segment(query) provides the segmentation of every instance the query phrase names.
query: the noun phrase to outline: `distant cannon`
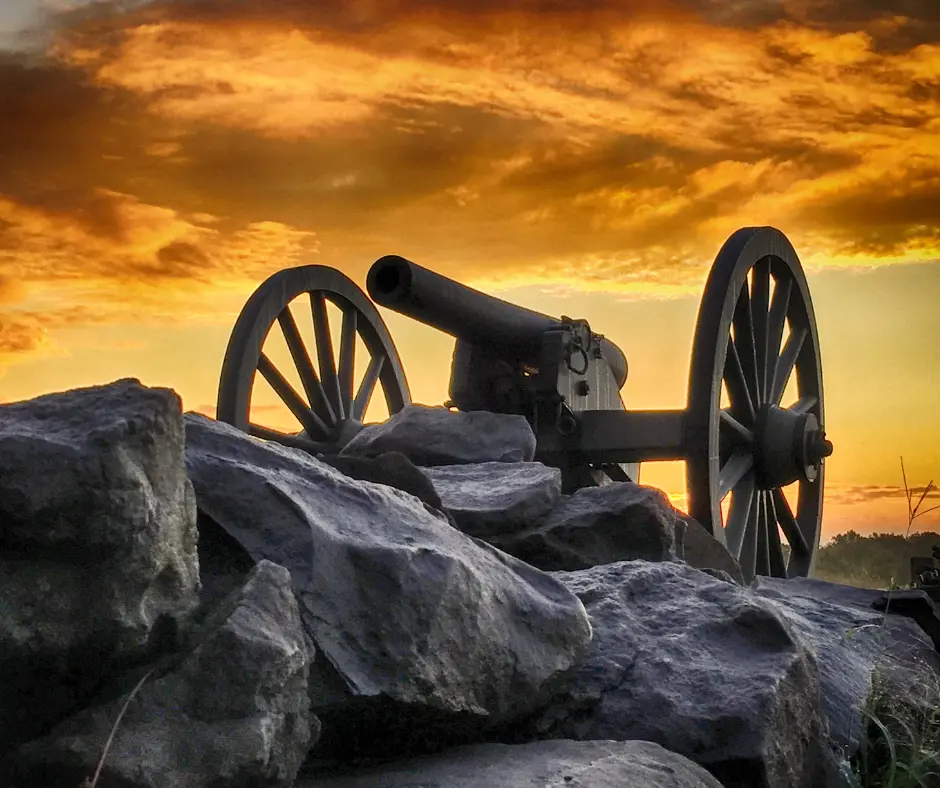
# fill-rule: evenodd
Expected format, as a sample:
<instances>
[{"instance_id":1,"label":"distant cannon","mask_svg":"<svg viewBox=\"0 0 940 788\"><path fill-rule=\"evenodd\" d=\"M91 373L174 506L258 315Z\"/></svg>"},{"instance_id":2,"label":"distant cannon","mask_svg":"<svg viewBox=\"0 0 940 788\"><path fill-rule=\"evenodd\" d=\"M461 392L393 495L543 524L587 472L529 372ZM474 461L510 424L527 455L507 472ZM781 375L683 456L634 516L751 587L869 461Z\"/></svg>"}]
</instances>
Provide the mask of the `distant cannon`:
<instances>
[{"instance_id":1,"label":"distant cannon","mask_svg":"<svg viewBox=\"0 0 940 788\"><path fill-rule=\"evenodd\" d=\"M481 410L525 415L537 436L536 460L560 468L565 491L619 481L638 481L641 461L685 460L689 512L739 559L744 576L807 577L819 547L825 458L833 452L824 430L823 384L817 328L805 276L794 248L778 229L763 227L738 229L720 249L707 280L695 330L686 409L649 411L625 410L620 393L629 375L626 356L614 343L591 330L587 320L551 317L489 296L394 255L377 260L367 275L368 296L338 270L315 265L286 269L271 276L252 295L239 316L227 348L220 381L217 417L255 436L316 452L336 452L357 433L376 384L381 385L390 414L411 401L398 354L375 304L398 311L456 337L447 405L466 411ZM302 430L292 435L249 420L252 386L259 371L293 414ZM304 391L299 394L261 349L275 321L279 324ZM288 305L305 292L309 296L317 361L316 371ZM343 314L337 367L325 305L329 299ZM358 386L354 388L355 337L360 337L371 358ZM795 512L783 490L792 483L799 486ZM788 388L796 388L792 403L782 404Z\"/></svg>"}]
</instances>

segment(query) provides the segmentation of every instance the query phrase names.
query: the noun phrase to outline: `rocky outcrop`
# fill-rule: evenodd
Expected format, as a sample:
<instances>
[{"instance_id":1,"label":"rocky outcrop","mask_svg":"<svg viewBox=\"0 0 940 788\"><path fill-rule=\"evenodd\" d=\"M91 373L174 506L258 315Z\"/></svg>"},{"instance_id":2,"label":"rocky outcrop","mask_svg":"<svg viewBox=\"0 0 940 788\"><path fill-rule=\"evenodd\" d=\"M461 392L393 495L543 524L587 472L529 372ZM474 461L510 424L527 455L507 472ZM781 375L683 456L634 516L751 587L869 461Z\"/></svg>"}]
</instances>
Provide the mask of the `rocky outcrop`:
<instances>
[{"instance_id":1,"label":"rocky outcrop","mask_svg":"<svg viewBox=\"0 0 940 788\"><path fill-rule=\"evenodd\" d=\"M541 569L571 571L627 559L666 561L676 559L676 530L685 526L675 515L664 494L658 490L629 483L581 489L566 497L529 528L495 535L490 541L498 547Z\"/></svg>"},{"instance_id":2,"label":"rocky outcrop","mask_svg":"<svg viewBox=\"0 0 940 788\"><path fill-rule=\"evenodd\" d=\"M822 703L829 726L829 738L833 745L854 752L864 738L866 726L862 710L868 700L876 674L885 674L897 684L908 688L906 703L915 708L936 705L938 698L926 691L937 683L935 678L940 672L940 655L932 645L928 634L913 619L903 615L886 615L877 609L882 592L839 585L806 578L782 579L759 577L754 582L754 591L758 597L770 603L775 611L790 624L815 655L819 666Z\"/></svg>"},{"instance_id":3,"label":"rocky outcrop","mask_svg":"<svg viewBox=\"0 0 940 788\"><path fill-rule=\"evenodd\" d=\"M312 710L324 723L320 750L332 754L376 753L468 739L482 726L503 723L532 710L545 683L576 663L592 634L582 603L561 582L481 541L466 536L412 496L392 487L353 480L303 452L252 439L231 427L195 414L187 414L187 465L202 509L257 560L269 559L290 569L305 626L321 656L313 665L310 687Z\"/></svg>"},{"instance_id":4,"label":"rocky outcrop","mask_svg":"<svg viewBox=\"0 0 940 788\"><path fill-rule=\"evenodd\" d=\"M135 381L123 380L111 385L82 389L0 407L0 721L0 742L20 742L36 735L86 701L105 677L170 646L179 621L196 605L199 585L195 497L184 467L184 436L179 397L170 390L145 388Z\"/></svg>"},{"instance_id":5,"label":"rocky outcrop","mask_svg":"<svg viewBox=\"0 0 940 788\"><path fill-rule=\"evenodd\" d=\"M757 580L748 587L726 549L655 490L623 482L562 495L555 470L532 461L533 435L517 417L414 407L366 431L350 452L321 458L257 440L200 415L182 415L174 393L123 381L0 408L0 773L18 776L13 785L75 785L93 772L114 729L98 787L221 786L395 787L594 786L841 788L836 767L864 742L862 707L876 684L915 712L928 712L940 701L919 691L940 677L938 654L922 625L937 612L910 595L884 613L882 593L808 580Z\"/></svg>"},{"instance_id":6,"label":"rocky outcrop","mask_svg":"<svg viewBox=\"0 0 940 788\"><path fill-rule=\"evenodd\" d=\"M184 656L157 665L128 705L100 776L103 785L130 785L160 788L215 786L290 786L319 731L319 722L310 715L307 694L308 668L312 654L301 624L288 572L284 568L263 560L250 572L242 587L225 598L192 635ZM64 721L48 735L21 748L17 778L29 785L77 785L81 778L93 774L112 726L125 701L119 696L109 702L97 704Z\"/></svg>"},{"instance_id":7,"label":"rocky outcrop","mask_svg":"<svg viewBox=\"0 0 940 788\"><path fill-rule=\"evenodd\" d=\"M834 767L827 745L827 725L819 705L820 690L818 666L813 654L772 606L749 591L711 577L681 564L634 561L609 564L580 571L555 574L582 599L591 618L594 635L589 651L564 681L551 703L525 726L516 726L512 736L585 740L642 740L656 742L703 765L727 787L749 788L816 785L816 778Z\"/></svg>"},{"instance_id":8,"label":"rocky outcrop","mask_svg":"<svg viewBox=\"0 0 940 788\"><path fill-rule=\"evenodd\" d=\"M344 456L376 456L389 451L398 451L409 457L418 466L431 466L493 462L526 462L533 460L537 439L524 416L510 416L483 411L465 412L452 411L447 408L418 405L408 405L382 423L366 425L341 451Z\"/></svg>"},{"instance_id":9,"label":"rocky outcrop","mask_svg":"<svg viewBox=\"0 0 940 788\"><path fill-rule=\"evenodd\" d=\"M413 464L410 459L399 451L388 451L374 457L336 454L328 455L316 455L318 459L351 478L391 486L411 494L433 508L440 509L442 505L440 496L428 476Z\"/></svg>"},{"instance_id":10,"label":"rocky outcrop","mask_svg":"<svg viewBox=\"0 0 940 788\"><path fill-rule=\"evenodd\" d=\"M440 506L452 516L457 527L469 535L489 540L525 529L554 508L561 498L561 472L557 469L531 462L486 462L478 463L425 468L424 471L440 496Z\"/></svg>"},{"instance_id":11,"label":"rocky outcrop","mask_svg":"<svg viewBox=\"0 0 940 788\"><path fill-rule=\"evenodd\" d=\"M741 585L746 585L739 564L724 545L714 538L698 521L684 513L676 511L676 515L685 523L685 527L682 539L682 559L692 567L704 570L719 570L724 572L737 583Z\"/></svg>"},{"instance_id":12,"label":"rocky outcrop","mask_svg":"<svg viewBox=\"0 0 940 788\"><path fill-rule=\"evenodd\" d=\"M721 788L721 784L702 767L651 742L577 741L555 740L535 742L514 746L499 744L482 744L455 748L443 754L410 759L389 765L309 774L311 784L319 788L459 788Z\"/></svg>"}]
</instances>

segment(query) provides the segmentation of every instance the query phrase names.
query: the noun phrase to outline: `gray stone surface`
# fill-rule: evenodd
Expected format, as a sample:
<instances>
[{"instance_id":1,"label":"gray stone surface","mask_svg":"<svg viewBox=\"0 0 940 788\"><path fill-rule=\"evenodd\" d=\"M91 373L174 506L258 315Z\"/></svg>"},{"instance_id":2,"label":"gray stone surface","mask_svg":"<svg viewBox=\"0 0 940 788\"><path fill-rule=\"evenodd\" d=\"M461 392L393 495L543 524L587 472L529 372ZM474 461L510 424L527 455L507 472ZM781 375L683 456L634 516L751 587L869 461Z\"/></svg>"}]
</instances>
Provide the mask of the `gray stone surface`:
<instances>
[{"instance_id":1,"label":"gray stone surface","mask_svg":"<svg viewBox=\"0 0 940 788\"><path fill-rule=\"evenodd\" d=\"M489 539L495 546L541 569L572 571L625 560L671 561L676 559L676 515L662 491L628 482L608 484L602 487L583 488L564 498L546 515L529 528L503 535L495 535Z\"/></svg>"},{"instance_id":2,"label":"gray stone surface","mask_svg":"<svg viewBox=\"0 0 940 788\"><path fill-rule=\"evenodd\" d=\"M374 457L350 455L318 455L318 459L354 479L388 485L412 494L433 508L440 509L442 505L440 496L425 472L418 468L402 452L388 451Z\"/></svg>"},{"instance_id":3,"label":"gray stone surface","mask_svg":"<svg viewBox=\"0 0 940 788\"><path fill-rule=\"evenodd\" d=\"M309 715L307 688L310 647L305 639L288 570L264 560L250 572L243 587L234 591L211 613L193 639L191 652L150 675L130 702L113 741L100 778L102 786L119 785L123 788L206 788L220 786L291 786L306 755L319 723ZM49 735L21 747L17 778L25 785L75 785L94 773L104 745L126 697L117 697L109 702L89 708L61 723Z\"/></svg>"},{"instance_id":4,"label":"gray stone surface","mask_svg":"<svg viewBox=\"0 0 940 788\"><path fill-rule=\"evenodd\" d=\"M561 682L552 705L513 733L523 737L652 741L694 760L715 775L727 788L800 788L823 785L819 775L831 775L836 767L828 748L817 665L812 655L773 605L750 591L709 576L681 563L652 563L639 561L611 564L577 572L553 573L581 597L591 618L594 638L586 656Z\"/></svg>"},{"instance_id":5,"label":"gray stone surface","mask_svg":"<svg viewBox=\"0 0 940 788\"><path fill-rule=\"evenodd\" d=\"M430 744L437 737L463 739L478 725L508 720L532 710L545 683L574 664L592 637L584 605L559 580L458 531L413 496L388 486L353 480L304 453L253 439L228 426L190 413L187 421L187 462L201 508L254 558L279 562L290 569L304 624L318 651L309 682L313 709L323 723L321 751L350 753Z\"/></svg>"},{"instance_id":6,"label":"gray stone surface","mask_svg":"<svg viewBox=\"0 0 940 788\"><path fill-rule=\"evenodd\" d=\"M318 774L299 781L297 788L722 788L721 784L705 770L687 759L650 742L578 741L554 740L512 746L501 744L484 744L455 748L437 755L350 771L341 775Z\"/></svg>"},{"instance_id":7,"label":"gray stone surface","mask_svg":"<svg viewBox=\"0 0 940 788\"><path fill-rule=\"evenodd\" d=\"M424 468L425 472L441 497L441 504L453 517L458 527L469 535L486 539L492 536L517 531L529 526L552 509L561 498L561 474L558 469L532 462L507 463L501 462L482 463Z\"/></svg>"},{"instance_id":8,"label":"gray stone surface","mask_svg":"<svg viewBox=\"0 0 940 788\"><path fill-rule=\"evenodd\" d=\"M925 699L932 703L936 701L921 690L937 685L936 675L940 675L940 659L929 638L916 623L904 616L876 611L872 604L884 593L803 578L781 579L758 577L753 585L757 594L770 603L812 649L819 665L822 695L832 743L854 753L863 737L865 725L861 709L867 703L876 672L885 672L894 677L896 683L913 689L908 700L913 707L922 706Z\"/></svg>"},{"instance_id":9,"label":"gray stone surface","mask_svg":"<svg viewBox=\"0 0 940 788\"><path fill-rule=\"evenodd\" d=\"M0 743L14 743L38 734L89 696L106 672L145 657L155 647L152 641L157 630L170 629L196 605L199 585L195 498L184 466L184 434L179 397L171 390L147 388L132 379L111 384L44 396L29 401L0 406L0 716Z\"/></svg>"},{"instance_id":10,"label":"gray stone surface","mask_svg":"<svg viewBox=\"0 0 940 788\"><path fill-rule=\"evenodd\" d=\"M524 416L491 413L486 411L457 412L443 407L431 407L420 405L407 405L384 423L368 425L343 448L341 455L376 456L388 451L398 451L406 455L418 466L430 466L490 462L527 462L533 460L536 444L535 435Z\"/></svg>"},{"instance_id":11,"label":"gray stone surface","mask_svg":"<svg viewBox=\"0 0 940 788\"><path fill-rule=\"evenodd\" d=\"M697 520L682 512L676 510L676 514L686 525L683 541L683 552L682 559L691 566L700 569L712 569L724 571L740 585L745 585L744 579L739 564L724 545L715 539Z\"/></svg>"}]
</instances>

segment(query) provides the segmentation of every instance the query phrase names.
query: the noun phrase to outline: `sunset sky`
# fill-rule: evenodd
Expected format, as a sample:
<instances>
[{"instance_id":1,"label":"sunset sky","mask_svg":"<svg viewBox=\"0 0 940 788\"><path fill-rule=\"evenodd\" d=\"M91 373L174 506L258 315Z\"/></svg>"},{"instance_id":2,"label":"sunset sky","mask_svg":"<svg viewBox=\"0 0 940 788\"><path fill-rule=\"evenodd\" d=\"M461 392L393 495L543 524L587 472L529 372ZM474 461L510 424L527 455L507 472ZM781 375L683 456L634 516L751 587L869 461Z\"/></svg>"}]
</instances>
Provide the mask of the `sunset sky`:
<instances>
[{"instance_id":1,"label":"sunset sky","mask_svg":"<svg viewBox=\"0 0 940 788\"><path fill-rule=\"evenodd\" d=\"M339 268L363 287L369 265L382 254L399 254L472 286L549 314L583 317L626 350L631 370L623 395L627 408L683 408L696 313L710 264L726 237L740 226L773 224L790 237L807 272L821 338L828 434L836 449L828 463L823 539L846 530L903 532L908 524L899 457L914 485L940 479L940 5L934 0L159 0L0 0L0 403L126 377L178 390L186 407L213 415L220 365L231 328L245 299L267 276L285 267L314 263ZM417 403L440 404L446 397L452 339L385 311ZM685 486L681 464L644 465L642 482L662 487L680 504ZM940 510L917 521L919 529L940 530Z\"/></svg>"}]
</instances>

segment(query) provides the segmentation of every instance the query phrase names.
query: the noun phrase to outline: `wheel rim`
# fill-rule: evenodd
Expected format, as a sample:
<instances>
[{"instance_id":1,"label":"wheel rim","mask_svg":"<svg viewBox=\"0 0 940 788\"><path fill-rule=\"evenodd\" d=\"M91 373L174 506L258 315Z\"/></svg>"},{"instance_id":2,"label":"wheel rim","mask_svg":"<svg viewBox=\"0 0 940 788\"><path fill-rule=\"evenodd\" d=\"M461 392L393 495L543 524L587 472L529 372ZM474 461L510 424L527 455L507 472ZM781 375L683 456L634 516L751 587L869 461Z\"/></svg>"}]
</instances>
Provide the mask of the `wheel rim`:
<instances>
[{"instance_id":1,"label":"wheel rim","mask_svg":"<svg viewBox=\"0 0 940 788\"><path fill-rule=\"evenodd\" d=\"M740 229L723 245L710 272L700 308L693 347L686 423L688 512L725 545L738 561L748 583L756 574L779 577L809 576L820 541L825 459L833 449L825 438L822 372L816 322L803 269L791 244L779 230L766 227ZM783 407L782 398L794 373L798 400ZM783 488L795 481L800 485L795 513ZM721 408L723 382L731 405ZM730 495L727 517L722 513L722 501ZM790 550L788 561L780 535L781 530Z\"/></svg>"},{"instance_id":2,"label":"wheel rim","mask_svg":"<svg viewBox=\"0 0 940 788\"><path fill-rule=\"evenodd\" d=\"M306 266L279 271L264 282L249 298L237 319L222 362L216 418L257 437L312 451L335 451L345 445L359 429L377 383L381 386L390 415L402 409L410 400L406 379L397 353L386 326L373 303L348 277L334 269L322 266ZM254 382L259 372L297 421L301 432L292 435L250 420L250 409ZM263 351L264 342L277 322L302 385L302 392L298 392ZM288 305L302 294L308 295L315 347L309 353ZM334 304L342 313L339 359L334 354L327 302ZM369 363L360 381L355 380L355 352L357 335L369 353Z\"/></svg>"}]
</instances>

